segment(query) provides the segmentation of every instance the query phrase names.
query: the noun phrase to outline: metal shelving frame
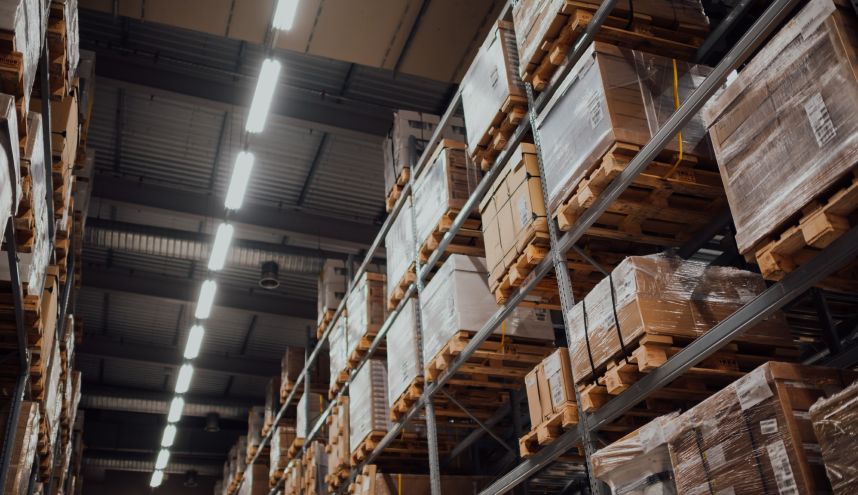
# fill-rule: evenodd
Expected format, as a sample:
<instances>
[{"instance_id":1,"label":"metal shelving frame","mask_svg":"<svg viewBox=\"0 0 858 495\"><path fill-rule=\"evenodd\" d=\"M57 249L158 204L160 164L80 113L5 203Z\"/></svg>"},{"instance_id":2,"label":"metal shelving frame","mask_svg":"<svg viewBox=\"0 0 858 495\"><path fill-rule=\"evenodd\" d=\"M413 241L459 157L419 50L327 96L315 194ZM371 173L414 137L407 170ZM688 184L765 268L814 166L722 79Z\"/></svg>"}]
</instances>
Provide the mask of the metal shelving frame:
<instances>
[{"instance_id":1,"label":"metal shelving frame","mask_svg":"<svg viewBox=\"0 0 858 495\"><path fill-rule=\"evenodd\" d=\"M394 424L362 464L352 467L351 482L364 464L370 464L398 437L405 425L423 408L429 432L431 494L440 495L440 470L437 457L437 442L432 399L456 373L461 366L500 325L544 276L553 269L557 272L567 338L569 333L568 311L574 304L569 276L565 268L566 254L604 212L700 109L725 81L728 75L746 61L797 4L799 0L773 0L759 18L715 67L711 73L639 152L627 167L603 192L570 230L560 235L554 221L550 221L550 254L537 265L521 287L488 320L443 374L426 386L422 395L400 422ZM621 416L634 406L728 343L743 331L776 311L846 263L858 257L858 227L854 227L809 262L770 287L657 368L593 413L579 412L579 425L516 466L480 493L484 495L507 493L572 448L583 442L588 465L593 446L589 437ZM495 180L527 133L532 133L537 146L540 168L543 167L536 117L551 99L591 42L619 0L604 0L545 91L535 98L528 85L529 116L519 124L506 146L457 216L436 250L422 267L416 257L417 277L395 309L389 314L365 356L334 399L307 433L303 450L290 463L298 462L311 441L319 434L337 399L347 393L352 380L376 351L408 299L419 293L427 277L439 262L441 256ZM411 177L351 280L360 278L376 254L396 218L412 194L414 179L427 164L431 152L441 139L441 135L461 106L461 87L454 96L424 152L412 169ZM279 423L321 352L333 328L331 324L310 353L293 389L275 416L274 425ZM728 24L713 30L713 38L727 34L750 2L742 1L724 21ZM708 39L698 53L698 59L705 59L718 39ZM707 231L710 239L725 222L719 217ZM263 440L251 463L255 463L273 434L273 430ZM603 486L589 476L591 493L603 493ZM331 322L341 317L352 283ZM284 484L282 479L269 493L276 495ZM499 17L504 19L512 5L508 3ZM347 481L339 491L345 492Z\"/></svg>"}]
</instances>

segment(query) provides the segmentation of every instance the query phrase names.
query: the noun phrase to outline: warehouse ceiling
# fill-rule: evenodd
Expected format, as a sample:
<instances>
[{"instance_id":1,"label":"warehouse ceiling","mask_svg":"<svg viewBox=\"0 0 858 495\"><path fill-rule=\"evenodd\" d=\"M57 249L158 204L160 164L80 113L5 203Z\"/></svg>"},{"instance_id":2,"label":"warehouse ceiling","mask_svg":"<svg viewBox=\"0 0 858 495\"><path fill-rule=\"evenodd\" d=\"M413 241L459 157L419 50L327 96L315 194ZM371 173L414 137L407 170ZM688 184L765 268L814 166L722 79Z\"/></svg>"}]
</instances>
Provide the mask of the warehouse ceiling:
<instances>
[{"instance_id":1,"label":"warehouse ceiling","mask_svg":"<svg viewBox=\"0 0 858 495\"><path fill-rule=\"evenodd\" d=\"M214 231L223 213L223 199L235 157L242 146L242 130L263 50L242 17L247 3L271 5L271 1L234 2L233 28L221 31L182 22L181 11L169 18L160 1L144 0L135 11L124 10L133 2L84 2L80 15L81 48L96 52L96 96L86 149L94 155L95 175L84 246L82 288L75 304L86 333L77 361L85 380L83 405L87 418L88 467L97 475L107 469L140 470L154 459L166 406L177 372ZM495 2L453 2L436 0L423 2L423 22L400 14L384 21L418 30L398 73L394 64L326 51L331 43L308 43L308 49L276 51L285 68L265 134L252 137L257 158L244 207L232 219L236 229L233 254L219 278L221 285L189 394L189 407L197 412L182 420L170 472L182 472L192 465L203 475L221 467L227 448L245 429L234 411L262 403L268 378L279 373L279 360L287 345L304 345L307 331L315 328L317 274L323 258L361 257L384 217L381 141L391 124L394 108L441 113L457 87L436 74L434 80L409 74L427 42L448 43L449 32L432 27L439 9L483 7L479 22L454 24L459 35L480 40L485 18L494 19ZM338 18L359 19L341 11L353 2L307 1L321 18L297 22L314 26L310 38L321 40L336 27L327 26L328 10L339 4ZM259 287L261 261L278 261L280 288L268 291ZM201 438L204 412L220 412L222 431ZM206 3L208 11L230 1ZM421 2L409 2L415 16ZM455 64L470 64L460 53ZM357 27L350 36L364 36Z\"/></svg>"}]
</instances>

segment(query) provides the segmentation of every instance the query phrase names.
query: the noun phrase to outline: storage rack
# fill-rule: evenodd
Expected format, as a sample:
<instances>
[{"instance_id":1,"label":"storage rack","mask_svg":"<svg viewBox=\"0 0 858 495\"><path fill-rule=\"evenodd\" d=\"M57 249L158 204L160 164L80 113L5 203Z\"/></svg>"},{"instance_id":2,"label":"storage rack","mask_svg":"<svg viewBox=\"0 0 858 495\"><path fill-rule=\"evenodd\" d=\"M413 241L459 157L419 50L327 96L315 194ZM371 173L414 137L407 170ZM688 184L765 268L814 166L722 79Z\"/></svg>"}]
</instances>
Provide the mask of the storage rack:
<instances>
[{"instance_id":1,"label":"storage rack","mask_svg":"<svg viewBox=\"0 0 858 495\"><path fill-rule=\"evenodd\" d=\"M4 436L0 458L0 487L6 486L16 435L16 427L24 399L30 399L31 393L29 380L31 357L27 342L27 331L24 325L23 302L23 289L20 276L14 225L14 221L10 218L4 235L5 247L8 259L17 338L17 351L19 362L18 380L11 401L10 413L4 428ZM55 261L55 247L56 235L54 221L52 154L50 71L50 55L47 41L43 40L39 61L38 70L42 115L42 127L44 154L48 238L52 260ZM66 282L62 285L58 305L58 315L54 338L55 345L60 345L66 315L70 314L69 310L73 308L71 293L75 285L75 234L74 229L75 221L69 221L69 249ZM27 493L32 494L35 488L40 458L36 451L27 487ZM44 486L43 493L50 493L54 479L54 470L52 465L48 481ZM53 462L58 462L57 450L60 443L59 437L53 447ZM74 353L69 358L69 370L74 367ZM66 476L66 484L70 477Z\"/></svg>"},{"instance_id":2,"label":"storage rack","mask_svg":"<svg viewBox=\"0 0 858 495\"><path fill-rule=\"evenodd\" d=\"M550 253L536 267L520 288L491 317L440 377L426 386L420 398L399 422L392 427L360 466L353 466L350 481L354 480L361 467L374 461L421 409L425 409L428 434L431 494L440 495L440 473L432 399L466 361L537 284L553 268L557 274L567 336L569 331L566 313L574 303L569 276L564 263L566 254L603 213L700 109L724 82L729 74L744 63L797 4L799 0L774 0L699 86L638 153L627 167L603 192L569 231L560 236L554 223L550 221ZM698 363L719 350L746 329L775 312L849 261L858 257L858 227L853 227L810 261L773 285L623 392L592 413L579 412L578 428L568 431L531 457L524 460L480 493L486 495L506 493L525 481L579 443L584 443L588 465L592 449L590 436ZM307 425L304 447L290 464L298 460L326 422L337 399L347 393L351 381L376 351L408 299L420 291L425 280L468 217L492 184L528 131L534 135L541 170L543 166L535 119L580 58L619 0L604 0L545 91L536 99L528 84L529 115L518 126L506 146L454 220L436 250L422 267L415 256L417 276L398 305L388 316L362 360L350 374L345 384L313 426ZM336 320L342 313L353 282L364 273L413 190L413 180L427 164L432 150L440 141L442 133L461 106L463 93L459 89L440 121L422 156L413 165L411 177L367 252L332 320ZM697 60L707 60L713 46L733 29L735 23L753 2L741 0L703 44L697 55ZM332 329L330 324L308 356L296 384L275 416L273 424L278 424L295 397L299 386L309 378L309 370L321 353ZM693 241L678 252L688 258L727 225L731 217L725 214L715 219L700 238ZM603 484L588 476L591 493L605 493ZM274 432L265 436L251 464L255 463ZM507 3L500 15L501 20L508 15L512 4ZM282 478L269 494L276 495L284 483ZM470 434L455 451L475 436ZM344 493L349 483L344 483L339 492ZM829 363L844 362L835 356ZM304 394L309 393L309 384L305 383Z\"/></svg>"}]
</instances>

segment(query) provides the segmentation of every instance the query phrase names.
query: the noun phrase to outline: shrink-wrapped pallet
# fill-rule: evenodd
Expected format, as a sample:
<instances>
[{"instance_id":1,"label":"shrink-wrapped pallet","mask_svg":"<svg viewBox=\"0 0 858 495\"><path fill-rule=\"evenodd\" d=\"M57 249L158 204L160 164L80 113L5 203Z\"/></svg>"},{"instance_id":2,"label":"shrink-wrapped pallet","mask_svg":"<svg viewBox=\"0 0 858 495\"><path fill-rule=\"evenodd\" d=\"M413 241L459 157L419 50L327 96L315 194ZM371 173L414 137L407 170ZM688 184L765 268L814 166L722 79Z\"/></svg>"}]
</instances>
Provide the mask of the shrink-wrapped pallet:
<instances>
[{"instance_id":1,"label":"shrink-wrapped pallet","mask_svg":"<svg viewBox=\"0 0 858 495\"><path fill-rule=\"evenodd\" d=\"M16 214L21 195L20 151L18 144L18 126L15 99L11 96L0 93L0 225L4 230L10 218Z\"/></svg>"},{"instance_id":2,"label":"shrink-wrapped pallet","mask_svg":"<svg viewBox=\"0 0 858 495\"><path fill-rule=\"evenodd\" d=\"M297 404L296 433L296 437L300 439L306 438L307 429L312 429L316 424L319 418L324 411L326 405L323 395L316 393L303 394Z\"/></svg>"},{"instance_id":3,"label":"shrink-wrapped pallet","mask_svg":"<svg viewBox=\"0 0 858 495\"><path fill-rule=\"evenodd\" d=\"M593 475L610 487L612 494L635 495L677 495L670 454L667 443L671 436L678 413L672 413L657 418L630 434L595 452L592 457Z\"/></svg>"},{"instance_id":4,"label":"shrink-wrapped pallet","mask_svg":"<svg viewBox=\"0 0 858 495\"><path fill-rule=\"evenodd\" d=\"M365 272L354 284L353 288L348 297L347 304L348 315L346 319L347 331L347 337L346 358L350 359L355 351L372 340L384 322L386 311L386 303L385 276L378 273Z\"/></svg>"},{"instance_id":5,"label":"shrink-wrapped pallet","mask_svg":"<svg viewBox=\"0 0 858 495\"><path fill-rule=\"evenodd\" d=\"M623 348L632 353L642 337L677 339L680 344L698 337L765 290L765 283L758 274L729 267L710 266L704 262L692 261L664 255L630 256L621 263L569 312L571 361L576 384L592 381L594 372L600 377L608 362L618 356L622 358ZM780 313L776 313L740 335L734 342L751 343L766 347L789 349L793 344L786 322ZM621 344L617 328L622 336Z\"/></svg>"},{"instance_id":6,"label":"shrink-wrapped pallet","mask_svg":"<svg viewBox=\"0 0 858 495\"><path fill-rule=\"evenodd\" d=\"M252 465L247 466L244 472L244 479L239 488L238 495L266 495L269 493L268 486L268 466L261 462L257 462Z\"/></svg>"},{"instance_id":7,"label":"shrink-wrapped pallet","mask_svg":"<svg viewBox=\"0 0 858 495\"><path fill-rule=\"evenodd\" d=\"M271 478L275 477L275 474L284 470L288 463L288 451L296 437L296 430L294 426L280 425L273 429L270 445L269 462L270 469L269 474Z\"/></svg>"},{"instance_id":8,"label":"shrink-wrapped pallet","mask_svg":"<svg viewBox=\"0 0 858 495\"><path fill-rule=\"evenodd\" d=\"M760 241L775 233L800 211L830 189L858 164L858 80L858 57L855 48L858 38L853 12L845 12L838 8L833 0L812 0L763 47L728 86L709 101L703 112L715 151L736 229L736 243L742 254L752 251Z\"/></svg>"},{"instance_id":9,"label":"shrink-wrapped pallet","mask_svg":"<svg viewBox=\"0 0 858 495\"><path fill-rule=\"evenodd\" d=\"M385 237L386 269L387 288L386 299L391 300L399 287L409 269L415 260L415 238L414 219L412 213L412 199L409 197L393 222L389 231Z\"/></svg>"},{"instance_id":10,"label":"shrink-wrapped pallet","mask_svg":"<svg viewBox=\"0 0 858 495\"><path fill-rule=\"evenodd\" d=\"M349 440L350 448L354 451L371 433L376 432L386 433L389 427L387 393L387 375L385 361L377 359L369 359L355 377L350 386L349 392Z\"/></svg>"},{"instance_id":11,"label":"shrink-wrapped pallet","mask_svg":"<svg viewBox=\"0 0 858 495\"><path fill-rule=\"evenodd\" d=\"M399 179L407 179L407 177L401 177L403 169L410 169L412 165L411 147L410 143L413 137L415 155L413 159L415 164L425 150L426 146L434 133L440 120L439 116L427 113L404 110L397 110L393 116L393 126L383 142L385 189L385 194L389 195ZM465 141L465 134L464 123L461 118L451 117L449 124L442 133L440 137L461 141Z\"/></svg>"},{"instance_id":12,"label":"shrink-wrapped pallet","mask_svg":"<svg viewBox=\"0 0 858 495\"><path fill-rule=\"evenodd\" d=\"M858 381L844 390L828 398L821 399L810 408L810 417L821 448L822 457L827 475L835 495L853 495L858 487L858 438Z\"/></svg>"},{"instance_id":13,"label":"shrink-wrapped pallet","mask_svg":"<svg viewBox=\"0 0 858 495\"><path fill-rule=\"evenodd\" d=\"M343 383L347 375L347 359L348 338L346 320L346 316L340 316L333 324L332 329L329 335L329 383L330 389L334 389Z\"/></svg>"},{"instance_id":14,"label":"shrink-wrapped pallet","mask_svg":"<svg viewBox=\"0 0 858 495\"><path fill-rule=\"evenodd\" d=\"M43 41L46 34L48 13L42 0L0 0L0 33L11 42L11 52L3 53L4 65L21 68L22 77L19 82L16 77L8 82L0 80L3 84L0 91L10 92L15 91L22 99L21 111L26 113L29 109L29 104L36 77Z\"/></svg>"},{"instance_id":15,"label":"shrink-wrapped pallet","mask_svg":"<svg viewBox=\"0 0 858 495\"><path fill-rule=\"evenodd\" d=\"M813 494L830 492L831 487L827 479L808 411L815 400L839 391L855 378L854 373L825 368L770 362L761 366L683 414L674 422L669 445L677 492L683 494L706 493L734 493L738 495L773 493Z\"/></svg>"},{"instance_id":16,"label":"shrink-wrapped pallet","mask_svg":"<svg viewBox=\"0 0 858 495\"><path fill-rule=\"evenodd\" d=\"M409 298L399 314L388 330L386 337L387 343L387 375L388 405L392 406L414 381L419 376L423 375L422 358L420 353L417 326L417 301L413 298Z\"/></svg>"},{"instance_id":17,"label":"shrink-wrapped pallet","mask_svg":"<svg viewBox=\"0 0 858 495\"><path fill-rule=\"evenodd\" d=\"M570 196L579 182L617 142L643 147L676 110L675 89L681 102L687 100L709 72L708 68L683 62L676 62L678 85L674 85L673 61L667 58L599 42L595 42L586 50L537 119L537 128L540 135L549 211L555 213L560 204ZM695 115L681 132L683 155L710 156L705 128L700 117ZM679 153L679 140L674 138L665 146L665 151Z\"/></svg>"},{"instance_id":18,"label":"shrink-wrapped pallet","mask_svg":"<svg viewBox=\"0 0 858 495\"><path fill-rule=\"evenodd\" d=\"M38 406L35 402L23 401L17 422L14 426L15 430L15 438L14 443L6 445L11 449L9 469L3 493L17 495L26 493L33 461L36 455L38 446L40 415ZM6 400L0 408L0 424L7 425L9 420L11 401Z\"/></svg>"},{"instance_id":19,"label":"shrink-wrapped pallet","mask_svg":"<svg viewBox=\"0 0 858 495\"><path fill-rule=\"evenodd\" d=\"M348 284L346 265L345 261L338 259L328 259L323 263L323 267L318 280L317 289L317 307L320 320L322 319L327 311L335 311L345 296ZM321 324L322 320L316 323Z\"/></svg>"},{"instance_id":20,"label":"shrink-wrapped pallet","mask_svg":"<svg viewBox=\"0 0 858 495\"><path fill-rule=\"evenodd\" d=\"M265 415L265 407L261 406L254 406L249 409L248 416L247 445L247 449L245 453L248 458L252 457L256 452L262 440L262 431Z\"/></svg>"},{"instance_id":21,"label":"shrink-wrapped pallet","mask_svg":"<svg viewBox=\"0 0 858 495\"><path fill-rule=\"evenodd\" d=\"M420 295L420 311L422 318L423 340L423 363L429 363L453 336L460 331L478 332L498 309L493 295L487 285L487 271L484 258L453 254L447 259ZM503 327L506 336L534 338L549 341L554 339L553 327L547 311L533 308L519 307L505 321ZM494 332L499 334L503 331L500 325Z\"/></svg>"}]
</instances>

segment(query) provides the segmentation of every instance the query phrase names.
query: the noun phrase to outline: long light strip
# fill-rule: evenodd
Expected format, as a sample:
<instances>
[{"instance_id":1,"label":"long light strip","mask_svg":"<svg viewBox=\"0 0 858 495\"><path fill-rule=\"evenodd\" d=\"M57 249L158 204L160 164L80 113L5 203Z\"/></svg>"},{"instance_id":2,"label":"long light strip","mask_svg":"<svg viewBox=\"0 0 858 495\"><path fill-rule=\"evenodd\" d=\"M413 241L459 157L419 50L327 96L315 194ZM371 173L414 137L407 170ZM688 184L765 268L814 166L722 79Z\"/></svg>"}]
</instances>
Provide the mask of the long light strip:
<instances>
[{"instance_id":1,"label":"long light strip","mask_svg":"<svg viewBox=\"0 0 858 495\"><path fill-rule=\"evenodd\" d=\"M252 102L250 107L246 124L246 131L250 133L260 133L264 130L267 118L273 99L274 93L279 77L281 70L281 66L280 62L272 58L268 58L263 61Z\"/></svg>"},{"instance_id":2,"label":"long light strip","mask_svg":"<svg viewBox=\"0 0 858 495\"><path fill-rule=\"evenodd\" d=\"M184 353L184 358L189 360L194 359L199 355L199 353L205 332L204 328L200 325L193 325L190 330Z\"/></svg>"},{"instance_id":3,"label":"long light strip","mask_svg":"<svg viewBox=\"0 0 858 495\"><path fill-rule=\"evenodd\" d=\"M182 394L188 391L193 376L194 368L189 362L181 366L177 379L175 387L175 392L178 394Z\"/></svg>"},{"instance_id":4,"label":"long light strip","mask_svg":"<svg viewBox=\"0 0 858 495\"><path fill-rule=\"evenodd\" d=\"M162 484L164 476L164 471L160 470L153 471L149 486L153 488L157 488Z\"/></svg>"},{"instance_id":5,"label":"long light strip","mask_svg":"<svg viewBox=\"0 0 858 495\"><path fill-rule=\"evenodd\" d=\"M208 265L208 269L212 271L220 271L224 266L233 236L234 230L233 226L227 223L223 223L218 226Z\"/></svg>"},{"instance_id":6,"label":"long light strip","mask_svg":"<svg viewBox=\"0 0 858 495\"><path fill-rule=\"evenodd\" d=\"M170 451L167 449L161 449L158 454L155 465L155 470L161 470L165 469L169 461L170 457Z\"/></svg>"},{"instance_id":7,"label":"long light strip","mask_svg":"<svg viewBox=\"0 0 858 495\"><path fill-rule=\"evenodd\" d=\"M290 30L293 26L297 11L299 0L279 0L275 11L272 24L275 29L286 31Z\"/></svg>"},{"instance_id":8,"label":"long light strip","mask_svg":"<svg viewBox=\"0 0 858 495\"><path fill-rule=\"evenodd\" d=\"M181 418L184 406L184 399L181 397L175 397L172 401L169 410L167 419L168 423L174 423L178 422Z\"/></svg>"},{"instance_id":9,"label":"long light strip","mask_svg":"<svg viewBox=\"0 0 858 495\"><path fill-rule=\"evenodd\" d=\"M227 193L224 206L230 210L237 210L241 208L246 190L254 163L255 155L248 151L241 151L237 155Z\"/></svg>"},{"instance_id":10,"label":"long light strip","mask_svg":"<svg viewBox=\"0 0 858 495\"><path fill-rule=\"evenodd\" d=\"M174 443L177 432L177 427L173 424L168 424L165 428L163 433L161 442L161 446L167 448L171 447Z\"/></svg>"},{"instance_id":11,"label":"long light strip","mask_svg":"<svg viewBox=\"0 0 858 495\"><path fill-rule=\"evenodd\" d=\"M206 319L210 316L217 288L217 283L213 280L209 279L209 280L204 281L201 287L200 293L195 312L195 318L202 320Z\"/></svg>"}]
</instances>

